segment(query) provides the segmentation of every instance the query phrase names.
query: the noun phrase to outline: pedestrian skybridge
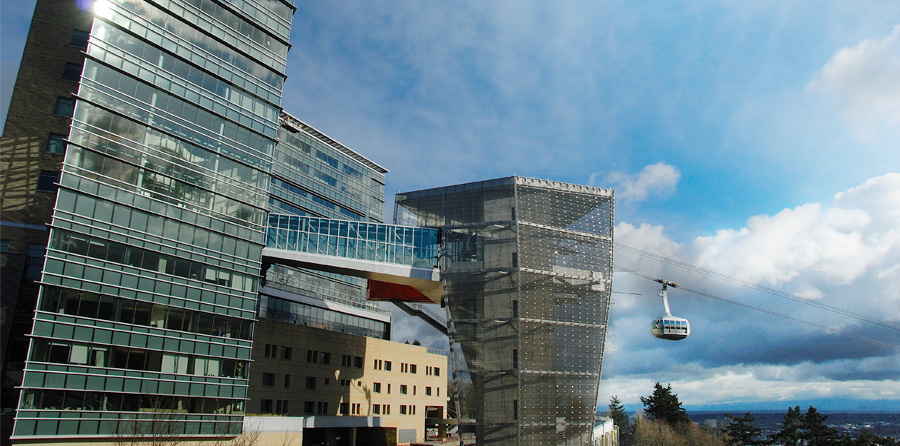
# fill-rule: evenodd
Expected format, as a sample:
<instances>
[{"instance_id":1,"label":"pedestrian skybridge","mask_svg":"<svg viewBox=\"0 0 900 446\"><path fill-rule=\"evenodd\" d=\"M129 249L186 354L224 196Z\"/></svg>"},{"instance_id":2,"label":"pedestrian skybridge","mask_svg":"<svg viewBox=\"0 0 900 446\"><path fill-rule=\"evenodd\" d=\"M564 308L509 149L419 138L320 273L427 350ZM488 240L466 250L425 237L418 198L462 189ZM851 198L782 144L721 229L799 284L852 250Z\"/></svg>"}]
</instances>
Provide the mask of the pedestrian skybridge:
<instances>
[{"instance_id":1,"label":"pedestrian skybridge","mask_svg":"<svg viewBox=\"0 0 900 446\"><path fill-rule=\"evenodd\" d=\"M439 260L439 231L433 228L415 227L279 214L269 214L266 246L262 252L263 264L280 264L365 278L369 280L368 300L380 300L440 303L443 293L440 277Z\"/></svg>"}]
</instances>

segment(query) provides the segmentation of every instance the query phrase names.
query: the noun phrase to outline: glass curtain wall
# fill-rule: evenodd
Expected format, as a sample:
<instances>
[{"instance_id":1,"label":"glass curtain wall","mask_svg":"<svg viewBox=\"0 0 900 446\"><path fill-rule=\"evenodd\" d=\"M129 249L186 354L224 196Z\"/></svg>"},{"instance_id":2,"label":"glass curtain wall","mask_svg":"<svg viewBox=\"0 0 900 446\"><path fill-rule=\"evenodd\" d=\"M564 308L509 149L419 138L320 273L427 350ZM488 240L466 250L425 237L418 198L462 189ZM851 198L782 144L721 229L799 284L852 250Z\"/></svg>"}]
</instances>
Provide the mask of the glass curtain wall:
<instances>
[{"instance_id":1,"label":"glass curtain wall","mask_svg":"<svg viewBox=\"0 0 900 446\"><path fill-rule=\"evenodd\" d=\"M290 232L296 250L298 221L320 220L312 217L343 220L345 229L359 225L368 226L365 222L383 223L384 186L387 170L289 114L282 111L269 191L269 211L279 215L270 220L270 246L274 247L279 228L284 229L285 243ZM352 306L381 314L389 313L380 308L377 302L366 301L366 280L360 278L274 264L266 271L266 285L294 293ZM355 327L363 332L371 330L363 324ZM261 306L259 316L267 317L268 312ZM328 244L327 236L322 245L324 249ZM388 328L382 334L391 335Z\"/></svg>"},{"instance_id":2,"label":"glass curtain wall","mask_svg":"<svg viewBox=\"0 0 900 446\"><path fill-rule=\"evenodd\" d=\"M13 440L61 437L200 436L233 436L241 432L262 248L265 242L265 219L291 21L295 8L291 0L153 0L97 0L93 5L94 16L63 167L14 432Z\"/></svg>"},{"instance_id":3,"label":"glass curtain wall","mask_svg":"<svg viewBox=\"0 0 900 446\"><path fill-rule=\"evenodd\" d=\"M454 372L462 432L474 432L479 445L584 445L590 442L599 382L612 282L613 195L610 190L518 177L514 177L396 195L395 220L399 222L442 229L443 262L441 271L454 358Z\"/></svg>"}]
</instances>

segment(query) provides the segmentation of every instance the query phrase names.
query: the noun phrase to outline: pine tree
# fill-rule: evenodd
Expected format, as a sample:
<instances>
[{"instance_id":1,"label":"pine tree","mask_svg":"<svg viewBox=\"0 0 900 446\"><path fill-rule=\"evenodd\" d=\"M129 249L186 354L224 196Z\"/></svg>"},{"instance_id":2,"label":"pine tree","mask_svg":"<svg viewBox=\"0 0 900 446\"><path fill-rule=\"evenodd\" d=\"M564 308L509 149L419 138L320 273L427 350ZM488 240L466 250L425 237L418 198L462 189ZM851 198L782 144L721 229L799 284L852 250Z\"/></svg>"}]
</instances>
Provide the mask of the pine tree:
<instances>
[{"instance_id":1,"label":"pine tree","mask_svg":"<svg viewBox=\"0 0 900 446\"><path fill-rule=\"evenodd\" d=\"M744 416L739 416L725 415L730 420L725 430L728 436L727 443L732 446L755 446L761 443L757 438L761 433L761 429L752 425L754 418L748 411Z\"/></svg>"},{"instance_id":2,"label":"pine tree","mask_svg":"<svg viewBox=\"0 0 900 446\"><path fill-rule=\"evenodd\" d=\"M652 419L664 422L677 429L682 427L691 423L690 419L687 415L685 409L681 407L681 402L678 400L677 395L672 393L671 384L663 388L658 381L655 385L653 394L648 397L640 397L641 401L644 405L646 415Z\"/></svg>"},{"instance_id":3,"label":"pine tree","mask_svg":"<svg viewBox=\"0 0 900 446\"><path fill-rule=\"evenodd\" d=\"M838 433L836 429L829 427L826 423L828 416L817 413L816 407L810 406L807 412L803 418L803 433L802 437L806 442L807 446L828 446L837 445L840 441Z\"/></svg>"},{"instance_id":4,"label":"pine tree","mask_svg":"<svg viewBox=\"0 0 900 446\"><path fill-rule=\"evenodd\" d=\"M781 429L773 435L772 439L775 443L787 446L800 446L803 440L802 437L804 425L804 420L798 405L793 409L789 407L787 412L784 417Z\"/></svg>"},{"instance_id":5,"label":"pine tree","mask_svg":"<svg viewBox=\"0 0 900 446\"><path fill-rule=\"evenodd\" d=\"M609 417L612 418L616 426L617 426L621 429L627 426L628 422L627 420L628 418L623 405L615 394L610 400L608 407Z\"/></svg>"},{"instance_id":6,"label":"pine tree","mask_svg":"<svg viewBox=\"0 0 900 446\"><path fill-rule=\"evenodd\" d=\"M631 429L628 420L628 415L625 413L623 404L615 394L610 400L608 407L609 413L609 417L613 419L619 433L619 442L623 445L631 445Z\"/></svg>"},{"instance_id":7,"label":"pine tree","mask_svg":"<svg viewBox=\"0 0 900 446\"><path fill-rule=\"evenodd\" d=\"M878 436L868 429L863 429L859 436L854 443L857 446L900 446L900 440L894 440L893 438L885 436L886 437Z\"/></svg>"}]
</instances>

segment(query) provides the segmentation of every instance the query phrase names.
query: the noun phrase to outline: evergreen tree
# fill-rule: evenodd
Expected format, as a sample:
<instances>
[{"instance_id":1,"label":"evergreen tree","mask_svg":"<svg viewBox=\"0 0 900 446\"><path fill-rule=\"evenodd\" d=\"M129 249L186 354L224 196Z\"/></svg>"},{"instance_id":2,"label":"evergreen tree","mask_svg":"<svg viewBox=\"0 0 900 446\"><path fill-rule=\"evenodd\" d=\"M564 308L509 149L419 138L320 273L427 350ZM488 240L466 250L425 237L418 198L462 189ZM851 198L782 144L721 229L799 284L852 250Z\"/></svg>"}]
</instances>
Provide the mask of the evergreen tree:
<instances>
[{"instance_id":1,"label":"evergreen tree","mask_svg":"<svg viewBox=\"0 0 900 446\"><path fill-rule=\"evenodd\" d=\"M830 446L839 444L840 440L837 430L826 425L827 415L819 414L814 406L810 406L807 412L803 418L803 433L802 437L808 446Z\"/></svg>"},{"instance_id":2,"label":"evergreen tree","mask_svg":"<svg viewBox=\"0 0 900 446\"><path fill-rule=\"evenodd\" d=\"M619 432L619 442L623 445L631 445L631 429L628 421L628 417L624 410L624 406L615 394L610 400L608 407L609 413L609 417L612 418Z\"/></svg>"},{"instance_id":3,"label":"evergreen tree","mask_svg":"<svg viewBox=\"0 0 900 446\"><path fill-rule=\"evenodd\" d=\"M878 436L868 429L863 429L859 436L853 444L857 446L900 446L900 441L894 439L890 437L886 437Z\"/></svg>"},{"instance_id":4,"label":"evergreen tree","mask_svg":"<svg viewBox=\"0 0 900 446\"><path fill-rule=\"evenodd\" d=\"M730 421L726 427L725 431L728 436L727 443L732 446L756 446L762 443L757 438L761 433L761 429L752 425L754 418L748 411L744 416L739 416L725 415Z\"/></svg>"},{"instance_id":5,"label":"evergreen tree","mask_svg":"<svg viewBox=\"0 0 900 446\"><path fill-rule=\"evenodd\" d=\"M627 426L628 422L628 418L623 405L616 395L611 397L608 407L608 413L610 418L612 418L616 426L617 426L621 429Z\"/></svg>"},{"instance_id":6,"label":"evergreen tree","mask_svg":"<svg viewBox=\"0 0 900 446\"><path fill-rule=\"evenodd\" d=\"M664 422L677 429L691 424L690 418L687 415L685 409L681 407L681 402L678 400L677 395L672 393L671 384L663 388L658 381L655 385L653 394L647 397L640 398L645 407L645 413L652 419Z\"/></svg>"},{"instance_id":7,"label":"evergreen tree","mask_svg":"<svg viewBox=\"0 0 900 446\"><path fill-rule=\"evenodd\" d=\"M771 437L774 443L786 446L801 446L803 441L802 437L804 425L804 420L798 405L793 409L789 407L787 412L784 417L781 429Z\"/></svg>"}]
</instances>

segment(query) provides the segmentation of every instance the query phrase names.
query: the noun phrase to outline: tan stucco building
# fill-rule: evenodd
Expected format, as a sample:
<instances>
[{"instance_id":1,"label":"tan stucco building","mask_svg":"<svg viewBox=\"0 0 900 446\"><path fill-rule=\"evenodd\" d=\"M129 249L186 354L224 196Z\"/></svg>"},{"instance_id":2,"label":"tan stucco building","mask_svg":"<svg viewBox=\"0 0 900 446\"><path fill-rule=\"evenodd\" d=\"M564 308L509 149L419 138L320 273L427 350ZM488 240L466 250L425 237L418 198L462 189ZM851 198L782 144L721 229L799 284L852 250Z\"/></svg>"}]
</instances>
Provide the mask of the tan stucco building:
<instances>
[{"instance_id":1,"label":"tan stucco building","mask_svg":"<svg viewBox=\"0 0 900 446\"><path fill-rule=\"evenodd\" d=\"M446 417L448 357L425 347L332 331L288 322L260 319L256 327L250 378L248 415L278 415L290 417L303 417L303 444L325 443L330 444L404 444L424 441L426 434L426 426Z\"/></svg>"}]
</instances>

